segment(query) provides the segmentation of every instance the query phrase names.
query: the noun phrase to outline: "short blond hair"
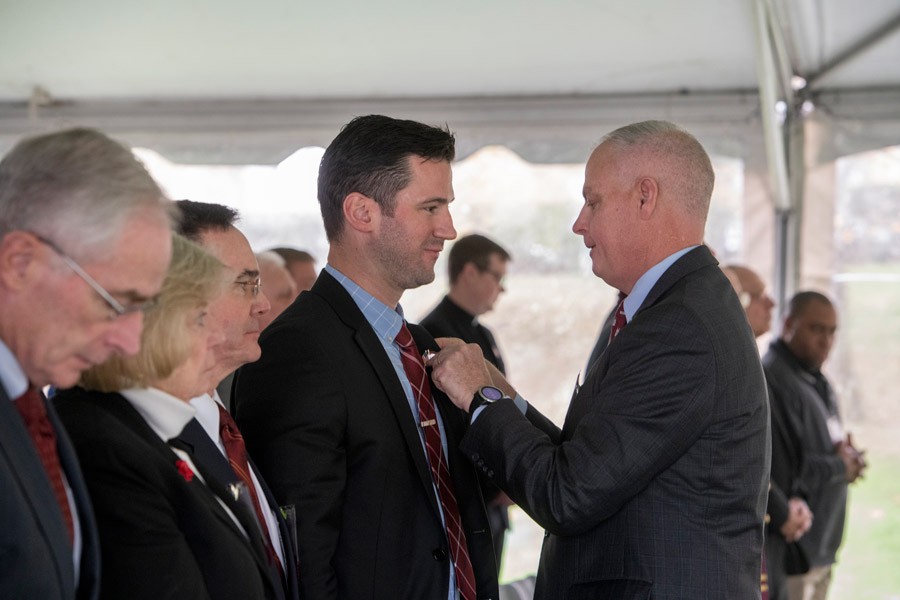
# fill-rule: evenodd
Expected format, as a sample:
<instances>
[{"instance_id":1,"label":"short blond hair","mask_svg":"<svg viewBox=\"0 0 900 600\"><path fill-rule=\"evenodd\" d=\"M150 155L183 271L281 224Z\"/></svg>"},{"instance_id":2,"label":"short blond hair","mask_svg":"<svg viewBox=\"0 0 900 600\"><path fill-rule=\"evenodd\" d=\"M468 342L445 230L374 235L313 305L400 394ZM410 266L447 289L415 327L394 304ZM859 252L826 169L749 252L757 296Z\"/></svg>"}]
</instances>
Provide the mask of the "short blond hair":
<instances>
[{"instance_id":1,"label":"short blond hair","mask_svg":"<svg viewBox=\"0 0 900 600\"><path fill-rule=\"evenodd\" d=\"M223 265L199 246L176 234L173 238L173 250L172 259L157 302L145 313L139 353L131 357L114 356L105 362L82 373L80 384L88 389L110 392L136 387L150 387L153 383L167 378L187 358L192 340L185 324L185 318L189 312L207 304L224 290Z\"/></svg>"}]
</instances>

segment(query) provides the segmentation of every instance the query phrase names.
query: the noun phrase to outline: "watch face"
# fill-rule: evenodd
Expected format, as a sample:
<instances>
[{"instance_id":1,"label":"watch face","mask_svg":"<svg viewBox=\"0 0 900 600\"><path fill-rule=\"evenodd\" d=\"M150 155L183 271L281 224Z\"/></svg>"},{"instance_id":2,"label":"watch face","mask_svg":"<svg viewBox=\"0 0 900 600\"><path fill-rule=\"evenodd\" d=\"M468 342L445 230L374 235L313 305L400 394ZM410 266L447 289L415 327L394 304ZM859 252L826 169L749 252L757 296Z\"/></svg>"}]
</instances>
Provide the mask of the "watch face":
<instances>
[{"instance_id":1,"label":"watch face","mask_svg":"<svg viewBox=\"0 0 900 600\"><path fill-rule=\"evenodd\" d=\"M485 386L480 389L481 395L488 400L495 401L499 400L504 397L502 391L495 387L491 386Z\"/></svg>"}]
</instances>

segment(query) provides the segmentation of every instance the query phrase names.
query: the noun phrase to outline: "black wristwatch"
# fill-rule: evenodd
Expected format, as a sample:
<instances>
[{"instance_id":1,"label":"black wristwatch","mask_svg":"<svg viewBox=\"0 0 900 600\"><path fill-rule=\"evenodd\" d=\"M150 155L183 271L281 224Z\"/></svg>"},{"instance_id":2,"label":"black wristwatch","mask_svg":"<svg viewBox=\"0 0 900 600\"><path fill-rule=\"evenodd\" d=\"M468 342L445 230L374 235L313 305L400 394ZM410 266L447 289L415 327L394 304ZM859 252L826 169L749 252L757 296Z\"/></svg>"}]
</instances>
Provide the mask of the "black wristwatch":
<instances>
[{"instance_id":1,"label":"black wristwatch","mask_svg":"<svg viewBox=\"0 0 900 600\"><path fill-rule=\"evenodd\" d=\"M468 412L471 417L479 406L492 404L498 400L505 398L507 398L500 389L493 386L483 386L475 393L469 407Z\"/></svg>"}]
</instances>

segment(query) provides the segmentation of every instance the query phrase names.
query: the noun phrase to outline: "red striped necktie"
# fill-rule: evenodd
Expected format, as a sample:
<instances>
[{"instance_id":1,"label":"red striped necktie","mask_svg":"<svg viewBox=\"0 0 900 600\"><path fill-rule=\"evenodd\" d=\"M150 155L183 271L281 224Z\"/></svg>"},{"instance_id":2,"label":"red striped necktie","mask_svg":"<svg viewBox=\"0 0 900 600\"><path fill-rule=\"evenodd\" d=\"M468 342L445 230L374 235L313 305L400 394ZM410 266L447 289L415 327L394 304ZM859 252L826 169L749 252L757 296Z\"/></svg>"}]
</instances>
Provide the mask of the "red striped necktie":
<instances>
[{"instance_id":1,"label":"red striped necktie","mask_svg":"<svg viewBox=\"0 0 900 600\"><path fill-rule=\"evenodd\" d=\"M243 438L236 424L231 416L223 406L216 402L220 418L220 436L223 442L230 465L248 490L261 530L263 543L269 563L276 568L284 581L284 574L283 567L272 545L267 524L259 497L251 476L248 456Z\"/></svg>"},{"instance_id":2,"label":"red striped necktie","mask_svg":"<svg viewBox=\"0 0 900 600\"><path fill-rule=\"evenodd\" d=\"M426 451L431 473L442 507L450 552L454 565L458 590L463 600L476 600L475 578L467 547L465 533L462 527L458 506L454 493L446 459L443 452L430 385L421 356L407 327L405 321L395 339L400 348L401 360L415 398L418 409L418 420L424 431Z\"/></svg>"},{"instance_id":3,"label":"red striped necktie","mask_svg":"<svg viewBox=\"0 0 900 600\"><path fill-rule=\"evenodd\" d=\"M37 389L30 387L25 393L15 400L15 404L33 441L61 510L64 522L66 526L70 542L74 541L74 523L63 480L61 465L59 460L56 435L52 425L48 418L43 396Z\"/></svg>"}]
</instances>

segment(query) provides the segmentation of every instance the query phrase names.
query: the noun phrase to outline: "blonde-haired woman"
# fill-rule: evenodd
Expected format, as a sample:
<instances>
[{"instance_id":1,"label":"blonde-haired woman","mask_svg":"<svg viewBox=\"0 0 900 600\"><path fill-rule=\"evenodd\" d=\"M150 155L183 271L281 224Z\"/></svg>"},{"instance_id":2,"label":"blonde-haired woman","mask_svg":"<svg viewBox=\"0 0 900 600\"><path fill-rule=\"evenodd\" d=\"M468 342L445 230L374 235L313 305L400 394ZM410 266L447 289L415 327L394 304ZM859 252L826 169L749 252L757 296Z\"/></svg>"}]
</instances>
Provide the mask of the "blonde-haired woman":
<instances>
[{"instance_id":1,"label":"blonde-haired woman","mask_svg":"<svg viewBox=\"0 0 900 600\"><path fill-rule=\"evenodd\" d=\"M76 449L94 505L101 542L101 598L158 599L248 599L277 597L266 573L267 561L254 530L255 519L246 504L235 497L232 503L213 492L186 452L168 445L195 415L189 400L212 387L213 349L225 339L220 325L211 321L205 311L209 302L226 291L224 269L217 260L186 239L174 235L172 261L156 305L147 310L139 354L129 357L117 357L84 373L79 387L60 392L53 400Z\"/></svg>"}]
</instances>

